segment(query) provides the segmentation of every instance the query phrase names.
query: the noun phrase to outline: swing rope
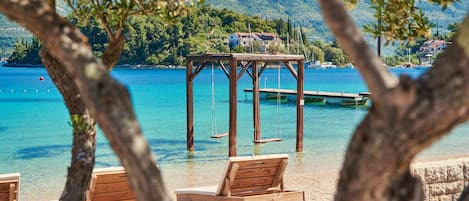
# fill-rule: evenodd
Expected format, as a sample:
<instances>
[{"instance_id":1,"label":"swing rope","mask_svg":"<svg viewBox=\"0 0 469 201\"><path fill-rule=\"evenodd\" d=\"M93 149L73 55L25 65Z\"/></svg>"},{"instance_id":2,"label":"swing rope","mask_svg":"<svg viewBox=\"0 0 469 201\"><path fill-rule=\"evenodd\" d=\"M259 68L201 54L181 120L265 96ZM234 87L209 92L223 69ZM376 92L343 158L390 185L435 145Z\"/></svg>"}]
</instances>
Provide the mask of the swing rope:
<instances>
[{"instance_id":1,"label":"swing rope","mask_svg":"<svg viewBox=\"0 0 469 201\"><path fill-rule=\"evenodd\" d=\"M277 123L276 121L277 127L277 135L280 137L278 138L282 138L281 133L282 133L281 120L280 112L281 100L281 91L280 93L281 85L281 66L279 63L278 67L277 78L277 102L276 109Z\"/></svg>"},{"instance_id":2,"label":"swing rope","mask_svg":"<svg viewBox=\"0 0 469 201\"><path fill-rule=\"evenodd\" d=\"M211 132L212 130L212 135L214 135L218 134L218 132L216 120L216 111L215 94L215 86L214 65L212 61L211 77L212 81L211 86L212 100L212 125Z\"/></svg>"}]
</instances>

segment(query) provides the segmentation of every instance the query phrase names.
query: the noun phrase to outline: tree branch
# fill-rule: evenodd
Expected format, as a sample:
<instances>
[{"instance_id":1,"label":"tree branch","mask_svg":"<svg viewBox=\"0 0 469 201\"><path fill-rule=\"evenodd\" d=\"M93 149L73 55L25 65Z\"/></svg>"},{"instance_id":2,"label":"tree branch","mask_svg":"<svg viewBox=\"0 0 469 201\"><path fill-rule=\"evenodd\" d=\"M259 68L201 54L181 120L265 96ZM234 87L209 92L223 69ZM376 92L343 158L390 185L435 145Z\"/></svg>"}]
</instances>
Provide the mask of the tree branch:
<instances>
[{"instance_id":1,"label":"tree branch","mask_svg":"<svg viewBox=\"0 0 469 201\"><path fill-rule=\"evenodd\" d=\"M324 19L343 49L351 58L355 63L372 93L372 98L374 103L380 103L385 98L384 96L388 90L394 87L399 83L395 76L390 73L384 66L380 58L373 52L364 39L359 29L355 25L351 18L348 14L342 0L319 0Z\"/></svg>"},{"instance_id":2,"label":"tree branch","mask_svg":"<svg viewBox=\"0 0 469 201\"><path fill-rule=\"evenodd\" d=\"M117 34L115 38L110 38L113 36L108 36L108 45L105 50L101 58L103 62L104 65L109 71L113 69L113 68L119 60L120 56L123 51L125 47L125 40L122 35L118 34Z\"/></svg>"},{"instance_id":3,"label":"tree branch","mask_svg":"<svg viewBox=\"0 0 469 201\"><path fill-rule=\"evenodd\" d=\"M44 42L44 44L57 60L63 63L80 90L86 105L96 119L127 172L132 187L139 201L170 200L166 192L160 171L156 165L155 159L142 133L132 108L129 94L125 87L112 78L107 70L93 55L85 36L64 19L55 13L42 0L5 0L0 2L0 12L4 13L7 17L23 25Z\"/></svg>"},{"instance_id":4,"label":"tree branch","mask_svg":"<svg viewBox=\"0 0 469 201\"><path fill-rule=\"evenodd\" d=\"M456 42L448 48L431 69L414 81L410 77L402 76L397 86L387 92L394 95L383 94L383 103L395 102L398 98L402 103L393 105L383 104L373 104L367 115L355 131L348 147L337 188L336 201L352 200L371 201L398 201L419 200L421 196L421 189L416 181L408 178L409 165L417 154L450 132L455 126L469 119L469 67L469 54L465 54L464 47L468 44ZM464 24L469 27L469 17L465 18ZM457 33L457 38L466 33L462 32ZM402 98L404 96L413 98ZM403 185L403 183L409 184L413 185Z\"/></svg>"}]
</instances>

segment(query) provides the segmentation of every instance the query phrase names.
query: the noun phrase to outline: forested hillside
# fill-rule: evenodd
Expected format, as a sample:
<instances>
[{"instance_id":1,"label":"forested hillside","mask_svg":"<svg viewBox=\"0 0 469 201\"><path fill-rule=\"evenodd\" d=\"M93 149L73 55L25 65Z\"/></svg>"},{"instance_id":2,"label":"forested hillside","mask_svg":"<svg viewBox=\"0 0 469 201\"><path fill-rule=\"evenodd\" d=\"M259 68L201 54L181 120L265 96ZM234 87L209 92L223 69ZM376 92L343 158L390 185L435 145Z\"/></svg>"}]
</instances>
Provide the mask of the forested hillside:
<instances>
[{"instance_id":1,"label":"forested hillside","mask_svg":"<svg viewBox=\"0 0 469 201\"><path fill-rule=\"evenodd\" d=\"M316 0L206 0L205 6L195 11L188 16L169 24L157 18L141 17L130 18L130 28L126 34L127 40L127 45L119 63L134 64L180 64L183 56L189 53L195 53L207 51L214 52L220 52L227 51L226 38L228 34L235 32L247 32L250 24L251 31L268 32L277 32L285 42L287 30L296 26L295 30L302 25L302 37L309 39L309 42L320 40L331 43L333 39L322 20L319 7ZM0 16L0 57L8 57L12 54L15 43L19 52L11 56L11 62L26 63L35 63L37 60L33 54L38 50L30 49L37 46L35 41L31 41L31 36L28 32ZM439 6L422 0L415 3L420 7L422 7L434 24L434 32L438 29L440 34L444 34L449 24L461 21L463 16L469 9L469 0L462 0L453 4L444 10ZM89 37L98 56L102 53L106 41L105 32L96 25L81 28ZM351 12L358 24L362 25L374 22L373 11L370 7L369 0L362 0ZM306 48L318 55L320 60L331 57L325 53L332 51L321 50L305 44ZM64 15L68 13L67 6L59 0L58 11ZM388 49L384 55L394 54L393 49ZM290 30L290 38L296 39L294 31ZM316 43L315 47L334 46ZM341 64L347 60L339 59ZM238 13L244 13L251 16L242 15ZM339 53L338 49L331 52ZM296 53L294 49L289 53ZM218 9L211 9L209 5L213 7ZM286 24L290 21L290 26Z\"/></svg>"},{"instance_id":2,"label":"forested hillside","mask_svg":"<svg viewBox=\"0 0 469 201\"><path fill-rule=\"evenodd\" d=\"M311 50L316 55L316 59L333 61L338 64L344 64L348 62L341 49L335 44L326 44L319 42L311 44L301 38L305 38L305 34L308 30L294 25L285 20L266 20L256 16L250 16L225 9L213 9L208 5L192 9L189 15L169 21L164 20L157 16L134 16L129 19L128 27L124 33L126 40L126 45L118 64L176 65L184 64L183 59L185 55L209 52L230 52L227 41L228 35L237 32L265 32L278 33L283 41L287 41L287 32L290 37L289 50L285 46L279 50L287 53L311 55ZM15 64L40 64L37 53L42 44L36 40L29 41L21 39L16 43L14 51L9 59L9 63ZM106 33L93 19L90 24L84 27L77 25L89 38L93 50L97 56L102 56L107 40ZM246 51L242 48L236 48L232 51L241 52ZM69 16L74 22L73 16Z\"/></svg>"},{"instance_id":3,"label":"forested hillside","mask_svg":"<svg viewBox=\"0 0 469 201\"><path fill-rule=\"evenodd\" d=\"M330 40L332 36L327 29L322 18L317 0L258 0L254 1L246 0L206 0L207 3L217 8L228 8L239 12L270 19L287 19L289 16L293 22L312 29L315 31L310 34L310 38L326 38ZM441 6L437 5L426 0L416 0L417 7L421 7L430 19L439 29L444 31L447 27L447 25L456 22L460 22L467 12L469 12L469 0L462 0L451 5L447 9L442 10ZM370 7L370 0L361 0L351 12L357 24L363 25L374 21L373 11Z\"/></svg>"},{"instance_id":4,"label":"forested hillside","mask_svg":"<svg viewBox=\"0 0 469 201\"><path fill-rule=\"evenodd\" d=\"M15 23L7 19L4 15L0 14L0 58L8 57L12 54L15 44L15 43L23 41L31 41L32 37L31 33ZM63 1L59 0L57 6L57 10L61 15L65 15L69 13L69 9L67 5Z\"/></svg>"}]
</instances>

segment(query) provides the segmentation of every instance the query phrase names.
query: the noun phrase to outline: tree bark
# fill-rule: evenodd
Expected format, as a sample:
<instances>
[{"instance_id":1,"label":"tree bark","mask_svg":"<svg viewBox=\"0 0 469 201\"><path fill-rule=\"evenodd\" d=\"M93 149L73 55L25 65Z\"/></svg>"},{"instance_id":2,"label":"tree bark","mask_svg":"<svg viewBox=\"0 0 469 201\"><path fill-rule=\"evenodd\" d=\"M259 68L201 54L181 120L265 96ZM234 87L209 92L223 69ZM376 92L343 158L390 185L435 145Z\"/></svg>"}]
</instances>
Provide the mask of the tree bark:
<instances>
[{"instance_id":1,"label":"tree bark","mask_svg":"<svg viewBox=\"0 0 469 201\"><path fill-rule=\"evenodd\" d=\"M89 185L94 164L95 158L96 136L96 121L92 118L81 97L78 88L63 65L58 61L45 49L41 49L40 54L42 61L46 68L51 78L57 86L63 97L69 113L73 128L73 138L71 164L68 169L66 185L61 195L60 200L73 201L84 201L85 193Z\"/></svg>"},{"instance_id":2,"label":"tree bark","mask_svg":"<svg viewBox=\"0 0 469 201\"><path fill-rule=\"evenodd\" d=\"M108 39L108 45L101 58L102 58L104 66L110 71L115 66L119 59L122 52L123 52L125 45L125 41L124 37L120 34L119 35L115 37L109 36ZM108 35L110 34L109 32Z\"/></svg>"},{"instance_id":3,"label":"tree bark","mask_svg":"<svg viewBox=\"0 0 469 201\"><path fill-rule=\"evenodd\" d=\"M0 1L0 11L8 17L29 29L33 34L43 41L46 48L59 62L64 64L66 69L78 87L87 108L96 119L127 172L132 188L136 192L138 201L163 201L170 200L162 180L161 174L154 157L142 133L135 116L127 89L111 77L104 65L95 58L84 35L67 21L55 13L42 0L25 0L21 1L11 0Z\"/></svg>"},{"instance_id":4,"label":"tree bark","mask_svg":"<svg viewBox=\"0 0 469 201\"><path fill-rule=\"evenodd\" d=\"M377 56L369 53L371 48L363 45L363 39L340 0L320 0L321 6L326 22L345 51L358 63L358 67L373 94L373 105L365 118L356 129L347 150L338 185L335 200L340 201L351 200L372 201L423 200L422 188L416 178L412 178L409 173L409 166L414 156L445 135L457 125L466 121L469 117L469 67L469 51L468 44L459 42L453 43L429 71L414 80L407 76L401 76L398 82L394 84L386 69L377 61ZM463 25L469 27L469 18L466 18Z\"/></svg>"}]
</instances>

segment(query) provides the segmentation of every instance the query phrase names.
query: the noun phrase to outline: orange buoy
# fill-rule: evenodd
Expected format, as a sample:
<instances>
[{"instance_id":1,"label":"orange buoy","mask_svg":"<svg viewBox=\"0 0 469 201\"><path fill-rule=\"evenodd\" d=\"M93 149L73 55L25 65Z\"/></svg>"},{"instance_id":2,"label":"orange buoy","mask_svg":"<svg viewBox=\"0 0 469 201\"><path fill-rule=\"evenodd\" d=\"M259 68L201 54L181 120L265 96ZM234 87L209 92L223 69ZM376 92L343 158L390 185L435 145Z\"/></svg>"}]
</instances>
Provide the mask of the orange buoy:
<instances>
[{"instance_id":1,"label":"orange buoy","mask_svg":"<svg viewBox=\"0 0 469 201\"><path fill-rule=\"evenodd\" d=\"M44 79L45 78L41 76L40 78L39 76L39 80L43 81Z\"/></svg>"}]
</instances>

